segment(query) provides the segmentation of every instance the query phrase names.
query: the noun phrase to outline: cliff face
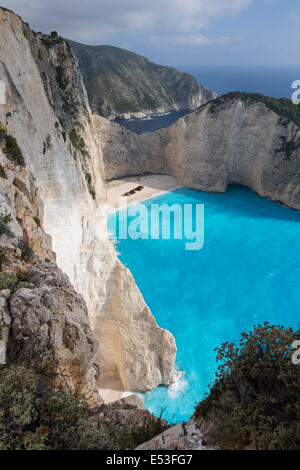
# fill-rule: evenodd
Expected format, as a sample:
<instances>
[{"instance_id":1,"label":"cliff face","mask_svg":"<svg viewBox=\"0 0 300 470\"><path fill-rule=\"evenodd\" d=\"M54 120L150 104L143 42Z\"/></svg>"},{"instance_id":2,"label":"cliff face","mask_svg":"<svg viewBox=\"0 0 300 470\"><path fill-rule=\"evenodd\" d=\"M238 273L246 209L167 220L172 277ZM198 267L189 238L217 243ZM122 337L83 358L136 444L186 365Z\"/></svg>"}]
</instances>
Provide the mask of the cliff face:
<instances>
[{"instance_id":1,"label":"cliff face","mask_svg":"<svg viewBox=\"0 0 300 470\"><path fill-rule=\"evenodd\" d=\"M102 117L94 115L93 118L100 139L105 167L105 174L107 181L125 176L129 176L147 173L160 174L170 174L168 163L162 152L167 143L158 131L154 133L137 134L116 123L113 123Z\"/></svg>"},{"instance_id":2,"label":"cliff face","mask_svg":"<svg viewBox=\"0 0 300 470\"><path fill-rule=\"evenodd\" d=\"M93 111L110 119L118 117L128 119L135 117L140 118L153 114L182 110L194 110L217 95L202 86L190 75L170 67L166 67L155 64L140 55L112 46L89 46L71 41L68 41L78 58L88 94L91 107Z\"/></svg>"},{"instance_id":3,"label":"cliff face","mask_svg":"<svg viewBox=\"0 0 300 470\"><path fill-rule=\"evenodd\" d=\"M170 333L158 327L128 270L122 266L108 237L106 226L106 193L101 149L92 120L86 93L76 59L67 44L56 36L39 36L30 30L18 16L0 8L0 79L6 83L6 105L0 105L0 121L17 140L28 169L34 176L40 193L42 215L41 220L44 231L51 235L58 266L67 274L75 288L84 298L87 304L91 325L100 345L96 361L102 372L102 381L106 376L120 381L126 389L147 390L161 384L171 384L176 350L175 342ZM38 237L33 236L33 244L39 245Z\"/></svg>"},{"instance_id":4,"label":"cliff face","mask_svg":"<svg viewBox=\"0 0 300 470\"><path fill-rule=\"evenodd\" d=\"M151 134L133 135L116 125L108 123L102 134L104 163L108 179L146 172L168 173L175 177L180 185L203 191L224 192L229 184L241 184L255 191L261 196L280 202L298 210L300 209L300 130L297 120L291 115L280 111L280 104L272 109L256 96L237 94L222 97L205 105L180 119L168 128L157 131Z\"/></svg>"},{"instance_id":5,"label":"cliff face","mask_svg":"<svg viewBox=\"0 0 300 470\"><path fill-rule=\"evenodd\" d=\"M86 305L82 297L75 292L68 279L59 269L55 263L55 255L51 247L51 237L44 232L42 225L44 216L42 203L34 176L27 168L17 141L9 135L4 127L0 127L0 247L1 272L0 277L0 319L1 363L18 363L38 371L51 373L55 372L57 385L61 385L77 393L85 393L92 404L100 400L96 379L99 370L94 360L98 345L90 326Z\"/></svg>"}]
</instances>

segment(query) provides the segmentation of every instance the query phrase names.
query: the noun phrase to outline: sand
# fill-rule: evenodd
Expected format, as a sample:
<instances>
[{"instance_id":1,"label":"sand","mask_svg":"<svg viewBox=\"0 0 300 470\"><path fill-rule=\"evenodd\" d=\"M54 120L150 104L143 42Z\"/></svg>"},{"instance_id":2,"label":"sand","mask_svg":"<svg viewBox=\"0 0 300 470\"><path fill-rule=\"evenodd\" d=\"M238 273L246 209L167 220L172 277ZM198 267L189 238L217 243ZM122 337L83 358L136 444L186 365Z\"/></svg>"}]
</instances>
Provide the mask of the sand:
<instances>
[{"instance_id":1,"label":"sand","mask_svg":"<svg viewBox=\"0 0 300 470\"><path fill-rule=\"evenodd\" d=\"M130 177L109 182L107 186L108 202L115 208L121 207L127 203L128 204L136 201L140 201L165 192L169 191L178 187L177 181L174 177L165 175L148 175L144 176ZM139 186L143 186L143 189L130 196L122 197L123 194Z\"/></svg>"}]
</instances>

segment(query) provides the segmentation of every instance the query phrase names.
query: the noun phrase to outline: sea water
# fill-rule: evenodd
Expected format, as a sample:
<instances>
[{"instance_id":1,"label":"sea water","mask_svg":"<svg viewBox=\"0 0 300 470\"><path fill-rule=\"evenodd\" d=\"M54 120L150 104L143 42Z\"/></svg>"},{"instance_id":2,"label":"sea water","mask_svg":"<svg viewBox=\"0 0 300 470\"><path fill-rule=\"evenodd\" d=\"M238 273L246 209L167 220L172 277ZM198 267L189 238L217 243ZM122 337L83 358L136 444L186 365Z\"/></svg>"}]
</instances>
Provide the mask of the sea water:
<instances>
[{"instance_id":1,"label":"sea water","mask_svg":"<svg viewBox=\"0 0 300 470\"><path fill-rule=\"evenodd\" d=\"M123 239L116 242L121 261L130 269L143 296L160 326L167 329L174 335L178 349L177 353L175 383L169 388L161 387L142 395L146 407L157 416L164 407L164 417L181 421L190 418L196 404L203 398L213 380L217 365L215 348L225 341L239 342L241 332L266 321L295 328L300 327L300 213L262 198L246 188L232 186L223 194L205 193L181 188L143 202L149 211L152 203L181 204L204 204L205 240L203 250L190 252L185 249L186 240ZM108 221L109 229L113 230L113 216ZM125 214L124 210L119 213L121 221Z\"/></svg>"},{"instance_id":2,"label":"sea water","mask_svg":"<svg viewBox=\"0 0 300 470\"><path fill-rule=\"evenodd\" d=\"M278 98L291 98L292 94L295 90L291 87L293 82L300 79L300 66L270 66L240 65L236 66L224 65L175 65L175 67L194 76L200 84L216 92L220 95L236 91L255 93L260 93ZM158 129L168 127L181 117L185 115L188 111L174 112L176 111L161 115L154 115L145 119L121 120L115 120L120 124L137 133L152 132Z\"/></svg>"},{"instance_id":3,"label":"sea water","mask_svg":"<svg viewBox=\"0 0 300 470\"><path fill-rule=\"evenodd\" d=\"M220 95L231 92L237 91L255 93L260 93L278 98L290 98L294 90L291 87L293 81L300 80L300 65L294 66L248 65L237 65L233 66L227 65L202 65L180 66L178 68L193 75L201 84L210 89L215 91Z\"/></svg>"},{"instance_id":4,"label":"sea water","mask_svg":"<svg viewBox=\"0 0 300 470\"><path fill-rule=\"evenodd\" d=\"M149 116L144 119L133 119L127 120L116 118L115 122L138 134L149 132L153 132L159 129L168 127L172 124L177 120L187 114L190 111L174 111L166 113Z\"/></svg>"}]
</instances>

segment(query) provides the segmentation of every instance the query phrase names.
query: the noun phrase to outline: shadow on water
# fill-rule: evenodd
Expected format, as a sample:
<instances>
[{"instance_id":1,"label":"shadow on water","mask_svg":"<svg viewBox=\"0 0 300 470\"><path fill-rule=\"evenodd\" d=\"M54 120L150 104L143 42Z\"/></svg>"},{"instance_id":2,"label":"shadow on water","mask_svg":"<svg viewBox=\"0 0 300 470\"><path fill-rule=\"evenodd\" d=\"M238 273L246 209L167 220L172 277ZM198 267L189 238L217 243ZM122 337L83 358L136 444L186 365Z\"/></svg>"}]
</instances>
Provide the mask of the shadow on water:
<instances>
[{"instance_id":1,"label":"shadow on water","mask_svg":"<svg viewBox=\"0 0 300 470\"><path fill-rule=\"evenodd\" d=\"M199 203L220 207L220 210L224 210L235 215L248 216L266 218L277 220L282 220L300 223L300 212L282 205L278 203L261 197L251 190L241 185L230 185L225 193L218 193L218 197L216 197L216 193L208 193L185 188L179 188L173 191L184 196L199 200Z\"/></svg>"}]
</instances>

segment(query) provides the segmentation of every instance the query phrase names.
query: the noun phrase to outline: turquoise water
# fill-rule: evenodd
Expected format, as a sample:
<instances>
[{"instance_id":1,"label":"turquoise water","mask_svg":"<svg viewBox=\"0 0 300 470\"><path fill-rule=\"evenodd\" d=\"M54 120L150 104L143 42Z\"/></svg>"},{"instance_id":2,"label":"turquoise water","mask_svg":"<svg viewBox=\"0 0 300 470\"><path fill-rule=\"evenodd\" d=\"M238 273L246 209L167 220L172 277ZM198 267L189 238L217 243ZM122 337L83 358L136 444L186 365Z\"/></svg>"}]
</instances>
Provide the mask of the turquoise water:
<instances>
[{"instance_id":1,"label":"turquoise water","mask_svg":"<svg viewBox=\"0 0 300 470\"><path fill-rule=\"evenodd\" d=\"M186 240L119 240L117 246L121 260L131 271L146 301L160 326L169 330L175 337L178 349L176 367L179 372L174 386L169 389L161 387L143 396L146 407L157 415L165 408L164 416L170 419L185 420L193 413L194 407L208 389L208 385L213 381L216 365L214 348L226 341L238 341L242 331L251 329L254 324L266 321L296 328L300 326L300 213L263 199L247 189L240 187L229 187L227 194L214 194L182 189L147 200L144 204L149 211L152 203L183 204L205 204L205 244L201 251L185 251ZM113 230L111 217L108 226ZM120 213L120 221L124 216L124 211Z\"/></svg>"}]
</instances>

